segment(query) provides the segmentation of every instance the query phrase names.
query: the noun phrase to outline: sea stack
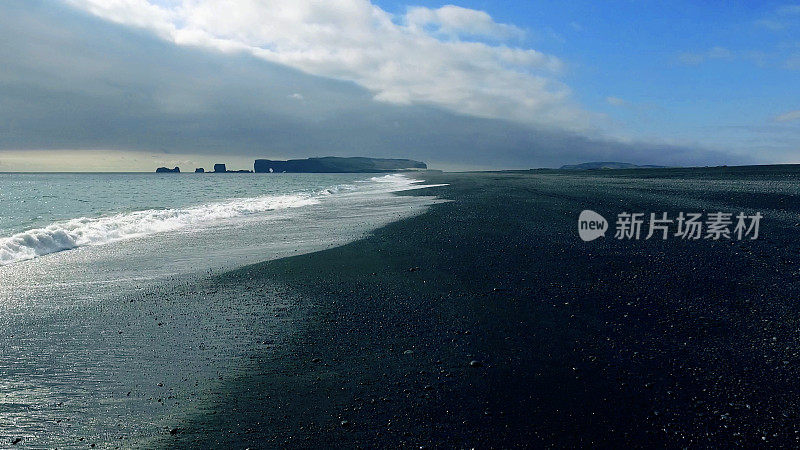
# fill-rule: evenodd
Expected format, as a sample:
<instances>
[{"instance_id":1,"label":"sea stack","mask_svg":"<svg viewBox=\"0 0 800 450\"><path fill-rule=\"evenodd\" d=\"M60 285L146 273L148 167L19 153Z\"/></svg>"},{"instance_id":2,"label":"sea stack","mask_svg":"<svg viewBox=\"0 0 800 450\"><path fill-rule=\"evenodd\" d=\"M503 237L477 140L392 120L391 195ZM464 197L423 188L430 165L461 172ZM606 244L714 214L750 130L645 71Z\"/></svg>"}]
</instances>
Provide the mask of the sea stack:
<instances>
[{"instance_id":1,"label":"sea stack","mask_svg":"<svg viewBox=\"0 0 800 450\"><path fill-rule=\"evenodd\" d=\"M214 165L214 172L217 173L224 173L228 170L226 170L226 165L224 164L219 163Z\"/></svg>"},{"instance_id":2,"label":"sea stack","mask_svg":"<svg viewBox=\"0 0 800 450\"><path fill-rule=\"evenodd\" d=\"M195 171L195 173L205 173L204 168L196 168Z\"/></svg>"},{"instance_id":3,"label":"sea stack","mask_svg":"<svg viewBox=\"0 0 800 450\"><path fill-rule=\"evenodd\" d=\"M156 173L180 173L180 169L176 166L174 169L170 169L166 167L160 167L156 169Z\"/></svg>"}]
</instances>

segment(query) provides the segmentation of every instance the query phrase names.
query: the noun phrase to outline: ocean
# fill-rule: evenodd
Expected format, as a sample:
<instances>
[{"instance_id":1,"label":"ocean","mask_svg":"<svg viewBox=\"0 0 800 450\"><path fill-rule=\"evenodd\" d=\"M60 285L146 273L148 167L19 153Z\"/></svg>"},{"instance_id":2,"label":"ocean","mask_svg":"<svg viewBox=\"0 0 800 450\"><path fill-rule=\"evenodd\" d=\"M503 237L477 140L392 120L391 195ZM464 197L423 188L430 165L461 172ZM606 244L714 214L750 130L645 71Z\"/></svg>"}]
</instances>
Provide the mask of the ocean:
<instances>
[{"instance_id":1,"label":"ocean","mask_svg":"<svg viewBox=\"0 0 800 450\"><path fill-rule=\"evenodd\" d=\"M21 438L30 445L45 446L101 445L152 446L176 424L198 413L212 396L215 384L246 367L247 351L264 342L274 343L292 332L298 311L283 286L265 286L260 297L215 288L213 278L223 272L261 261L311 252L349 243L390 222L419 214L438 200L429 196L400 196L393 193L425 186L400 174L40 174L0 173L0 340L0 436L1 440Z\"/></svg>"}]
</instances>

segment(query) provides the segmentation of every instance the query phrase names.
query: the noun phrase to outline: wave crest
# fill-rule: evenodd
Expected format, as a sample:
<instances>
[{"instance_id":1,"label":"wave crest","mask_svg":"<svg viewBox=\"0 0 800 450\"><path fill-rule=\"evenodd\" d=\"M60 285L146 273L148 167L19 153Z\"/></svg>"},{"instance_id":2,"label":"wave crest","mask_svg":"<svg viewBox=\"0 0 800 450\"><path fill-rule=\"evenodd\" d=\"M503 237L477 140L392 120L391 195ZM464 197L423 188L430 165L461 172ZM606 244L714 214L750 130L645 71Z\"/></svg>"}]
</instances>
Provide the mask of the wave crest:
<instances>
[{"instance_id":1,"label":"wave crest","mask_svg":"<svg viewBox=\"0 0 800 450\"><path fill-rule=\"evenodd\" d=\"M421 181L409 178L398 173L369 178L355 183L367 183L358 185L346 184L334 186L311 193L300 193L235 199L191 207L170 209L153 209L96 218L83 217L54 223L46 227L28 230L0 240L0 266L31 259L48 254L84 246L99 245L158 233L211 225L218 221L280 209L301 207L320 203L321 199L334 195L352 192L391 192L426 187L418 185Z\"/></svg>"},{"instance_id":2,"label":"wave crest","mask_svg":"<svg viewBox=\"0 0 800 450\"><path fill-rule=\"evenodd\" d=\"M98 218L88 218L84 217L55 223L43 228L28 230L0 240L0 266L41 256L52 253L89 245L99 245L161 232L173 231L195 226L205 225L221 220L272 210L306 206L320 202L311 196L303 194L294 194L233 200L186 208L139 211Z\"/></svg>"}]
</instances>

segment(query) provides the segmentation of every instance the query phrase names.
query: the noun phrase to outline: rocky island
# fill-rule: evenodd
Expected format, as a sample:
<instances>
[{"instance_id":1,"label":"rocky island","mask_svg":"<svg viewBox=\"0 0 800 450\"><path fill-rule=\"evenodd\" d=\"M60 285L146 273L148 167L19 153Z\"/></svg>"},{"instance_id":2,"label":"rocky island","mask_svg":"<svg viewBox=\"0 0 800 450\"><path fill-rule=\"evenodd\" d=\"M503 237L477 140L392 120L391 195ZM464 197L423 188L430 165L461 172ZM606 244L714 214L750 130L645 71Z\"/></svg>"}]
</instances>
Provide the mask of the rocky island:
<instances>
[{"instance_id":1,"label":"rocky island","mask_svg":"<svg viewBox=\"0 0 800 450\"><path fill-rule=\"evenodd\" d=\"M255 160L254 169L255 173L279 173L283 172L292 173L364 173L427 169L427 165L423 162L407 159L394 159L359 157L316 157L318 158L296 159L283 161L277 160L259 159Z\"/></svg>"},{"instance_id":2,"label":"rocky island","mask_svg":"<svg viewBox=\"0 0 800 450\"><path fill-rule=\"evenodd\" d=\"M371 158L365 157L317 157L304 159L280 160L256 159L254 165L254 170L229 170L224 163L214 164L212 172L207 172L202 168L196 168L195 173L286 173L365 173L388 172L411 170L426 170L427 166L424 162L408 159ZM156 173L180 173L179 166L172 169L166 167L158 167Z\"/></svg>"}]
</instances>

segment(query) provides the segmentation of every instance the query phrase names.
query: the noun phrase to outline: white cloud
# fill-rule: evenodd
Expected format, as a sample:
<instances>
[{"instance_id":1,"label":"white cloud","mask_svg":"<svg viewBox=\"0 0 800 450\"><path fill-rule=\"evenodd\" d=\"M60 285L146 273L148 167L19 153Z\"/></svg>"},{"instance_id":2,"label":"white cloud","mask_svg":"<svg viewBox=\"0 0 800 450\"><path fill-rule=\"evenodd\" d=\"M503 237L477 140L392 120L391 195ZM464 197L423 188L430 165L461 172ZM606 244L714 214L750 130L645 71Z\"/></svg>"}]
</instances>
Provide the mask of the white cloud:
<instances>
[{"instance_id":1,"label":"white cloud","mask_svg":"<svg viewBox=\"0 0 800 450\"><path fill-rule=\"evenodd\" d=\"M786 24L781 21L773 19L760 19L755 21L755 25L759 27L767 29L773 31L780 31L786 28Z\"/></svg>"},{"instance_id":2,"label":"white cloud","mask_svg":"<svg viewBox=\"0 0 800 450\"><path fill-rule=\"evenodd\" d=\"M745 50L733 51L724 47L716 46L708 50L700 52L685 52L678 55L676 59L679 64L691 66L696 66L711 61L743 61L748 62L760 67L765 67L773 56L761 50Z\"/></svg>"},{"instance_id":3,"label":"white cloud","mask_svg":"<svg viewBox=\"0 0 800 450\"><path fill-rule=\"evenodd\" d=\"M502 39L522 38L525 34L524 30L511 25L497 23L485 12L451 5L447 5L437 9L433 9L422 7L413 7L409 9L405 17L407 26L417 32L424 32L426 28L433 27L434 31L455 39L460 36L481 36Z\"/></svg>"},{"instance_id":4,"label":"white cloud","mask_svg":"<svg viewBox=\"0 0 800 450\"><path fill-rule=\"evenodd\" d=\"M723 47L716 46L709 50L706 54L707 57L713 59L728 59L733 56L732 52L728 49Z\"/></svg>"},{"instance_id":5,"label":"white cloud","mask_svg":"<svg viewBox=\"0 0 800 450\"><path fill-rule=\"evenodd\" d=\"M719 46L715 46L704 52L685 52L678 55L678 61L683 64L688 65L698 65L708 60L729 60L734 59L736 55L727 48Z\"/></svg>"},{"instance_id":6,"label":"white cloud","mask_svg":"<svg viewBox=\"0 0 800 450\"><path fill-rule=\"evenodd\" d=\"M370 90L377 101L399 104L427 104L478 117L510 119L518 122L561 127L576 130L591 128L596 117L576 106L571 100L569 88L557 78L565 65L559 58L531 49L512 46L525 34L523 30L511 25L496 22L485 12L452 6L435 9L414 7L397 17L365 0L295 1L257 0L184 0L165 3L145 0L65 0L106 20L151 30L162 38L180 45L200 46L225 51L247 51L260 58L293 67L312 74L352 81Z\"/></svg>"},{"instance_id":7,"label":"white cloud","mask_svg":"<svg viewBox=\"0 0 800 450\"><path fill-rule=\"evenodd\" d=\"M800 4L788 4L776 8L773 13L770 14L765 18L754 21L756 26L777 32L785 30L796 24L793 16L800 15Z\"/></svg>"},{"instance_id":8,"label":"white cloud","mask_svg":"<svg viewBox=\"0 0 800 450\"><path fill-rule=\"evenodd\" d=\"M774 120L777 122L788 122L793 121L800 120L800 110L790 111L776 116Z\"/></svg>"},{"instance_id":9,"label":"white cloud","mask_svg":"<svg viewBox=\"0 0 800 450\"><path fill-rule=\"evenodd\" d=\"M607 103L608 103L613 106L626 106L629 104L626 100L616 97L610 96L606 98Z\"/></svg>"}]
</instances>

